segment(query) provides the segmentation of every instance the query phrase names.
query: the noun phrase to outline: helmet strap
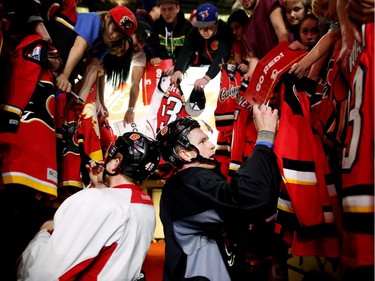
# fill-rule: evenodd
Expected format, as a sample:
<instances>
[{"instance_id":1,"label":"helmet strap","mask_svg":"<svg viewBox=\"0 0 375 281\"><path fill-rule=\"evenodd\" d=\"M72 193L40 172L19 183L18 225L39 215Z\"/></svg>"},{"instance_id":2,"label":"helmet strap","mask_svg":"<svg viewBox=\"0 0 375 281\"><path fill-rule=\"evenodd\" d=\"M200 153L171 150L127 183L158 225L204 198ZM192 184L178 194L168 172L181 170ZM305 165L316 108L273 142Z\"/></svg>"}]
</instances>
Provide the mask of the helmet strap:
<instances>
[{"instance_id":1,"label":"helmet strap","mask_svg":"<svg viewBox=\"0 0 375 281\"><path fill-rule=\"evenodd\" d=\"M191 159L191 162L198 162L204 164L216 165L217 164L217 160L213 159L206 158L202 156L199 153L196 157Z\"/></svg>"},{"instance_id":2,"label":"helmet strap","mask_svg":"<svg viewBox=\"0 0 375 281\"><path fill-rule=\"evenodd\" d=\"M190 163L195 162L199 162L203 164L207 164L216 165L217 163L217 162L214 158L214 160L207 158L204 157L200 155L199 151L194 145L190 144L190 147L194 149L196 151L197 155L197 156L191 159L190 158ZM188 161L187 163L189 163Z\"/></svg>"},{"instance_id":3,"label":"helmet strap","mask_svg":"<svg viewBox=\"0 0 375 281\"><path fill-rule=\"evenodd\" d=\"M104 184L108 187L110 186L108 185L107 184L105 178L107 175L110 176L115 176L119 173L117 171L113 173L108 172L106 168L107 167L104 167L104 171L102 175L102 180Z\"/></svg>"}]
</instances>

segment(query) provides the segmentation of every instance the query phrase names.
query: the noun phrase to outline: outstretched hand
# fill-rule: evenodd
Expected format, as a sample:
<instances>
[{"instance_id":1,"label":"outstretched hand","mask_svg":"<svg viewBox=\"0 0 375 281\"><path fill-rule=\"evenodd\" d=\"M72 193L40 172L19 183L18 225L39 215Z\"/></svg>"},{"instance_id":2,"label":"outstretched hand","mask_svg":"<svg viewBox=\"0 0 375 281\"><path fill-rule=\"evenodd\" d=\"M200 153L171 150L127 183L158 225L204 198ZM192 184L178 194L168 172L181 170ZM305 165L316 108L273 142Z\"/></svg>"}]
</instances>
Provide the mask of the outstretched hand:
<instances>
[{"instance_id":1,"label":"outstretched hand","mask_svg":"<svg viewBox=\"0 0 375 281\"><path fill-rule=\"evenodd\" d=\"M71 82L70 84L68 77L65 74L61 73L56 77L55 85L60 91L70 93L72 88Z\"/></svg>"},{"instance_id":2,"label":"outstretched hand","mask_svg":"<svg viewBox=\"0 0 375 281\"><path fill-rule=\"evenodd\" d=\"M183 73L181 71L177 71L172 74L170 79L171 83L171 84L176 85L180 84L181 80L182 82Z\"/></svg>"},{"instance_id":3,"label":"outstretched hand","mask_svg":"<svg viewBox=\"0 0 375 281\"><path fill-rule=\"evenodd\" d=\"M195 91L199 91L200 90L206 86L208 84L209 80L203 77L204 78L197 79L194 84L194 87Z\"/></svg>"},{"instance_id":4,"label":"outstretched hand","mask_svg":"<svg viewBox=\"0 0 375 281\"><path fill-rule=\"evenodd\" d=\"M308 67L308 66L303 63L303 61L299 61L301 62L294 63L290 69L288 73L290 74L294 74L297 78L301 79L302 78L306 75Z\"/></svg>"}]
</instances>

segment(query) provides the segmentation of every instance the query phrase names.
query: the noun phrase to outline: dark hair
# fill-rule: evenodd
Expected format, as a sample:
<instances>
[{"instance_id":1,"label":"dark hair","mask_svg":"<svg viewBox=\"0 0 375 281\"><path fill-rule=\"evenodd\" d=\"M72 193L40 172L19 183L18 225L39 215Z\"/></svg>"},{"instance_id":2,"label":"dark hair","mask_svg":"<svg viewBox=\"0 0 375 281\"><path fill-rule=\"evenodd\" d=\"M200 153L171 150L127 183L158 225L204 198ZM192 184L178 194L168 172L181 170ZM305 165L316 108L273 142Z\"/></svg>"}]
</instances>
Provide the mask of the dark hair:
<instances>
[{"instance_id":1,"label":"dark hair","mask_svg":"<svg viewBox=\"0 0 375 281\"><path fill-rule=\"evenodd\" d=\"M301 24L304 20L308 19L319 20L319 19L315 14L310 11L309 10L301 21Z\"/></svg>"},{"instance_id":2,"label":"dark hair","mask_svg":"<svg viewBox=\"0 0 375 281\"><path fill-rule=\"evenodd\" d=\"M125 40L129 43L129 47L123 55L119 56L115 54L108 52L103 56L102 62L103 68L106 75L106 82L110 83L114 87L118 86L122 81L126 81L129 75L130 69L133 53L133 47L132 49L133 43L131 37L127 37Z\"/></svg>"},{"instance_id":3,"label":"dark hair","mask_svg":"<svg viewBox=\"0 0 375 281\"><path fill-rule=\"evenodd\" d=\"M237 22L241 24L239 25L243 25L248 21L249 17L245 10L241 9L236 9L238 10L233 11L230 15L227 20L227 24L229 25L233 22Z\"/></svg>"}]
</instances>

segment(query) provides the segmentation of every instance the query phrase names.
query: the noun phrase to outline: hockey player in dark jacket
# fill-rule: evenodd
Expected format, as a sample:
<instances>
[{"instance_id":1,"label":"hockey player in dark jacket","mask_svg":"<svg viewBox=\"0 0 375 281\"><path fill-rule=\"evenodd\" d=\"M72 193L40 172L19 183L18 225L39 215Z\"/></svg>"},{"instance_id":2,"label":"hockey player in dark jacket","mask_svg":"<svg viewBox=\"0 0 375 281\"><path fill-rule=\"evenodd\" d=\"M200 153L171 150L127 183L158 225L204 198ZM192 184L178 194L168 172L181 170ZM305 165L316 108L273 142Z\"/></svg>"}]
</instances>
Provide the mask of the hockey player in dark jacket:
<instances>
[{"instance_id":1,"label":"hockey player in dark jacket","mask_svg":"<svg viewBox=\"0 0 375 281\"><path fill-rule=\"evenodd\" d=\"M176 168L177 172L166 180L162 193L160 204L160 216L163 224L166 245L165 256L164 274L163 281L193 280L198 281L217 281L244 280L245 271L243 255L239 237L241 229L237 227L268 218L275 213L281 176L273 149L273 140L275 135L278 116L278 112L265 105L254 108L254 120L258 133L256 145L252 154L232 178L229 182L215 171L217 164L214 157L215 147L201 128L199 122L189 117L183 117L172 122L160 130L157 136L163 160L170 163Z\"/></svg>"}]
</instances>

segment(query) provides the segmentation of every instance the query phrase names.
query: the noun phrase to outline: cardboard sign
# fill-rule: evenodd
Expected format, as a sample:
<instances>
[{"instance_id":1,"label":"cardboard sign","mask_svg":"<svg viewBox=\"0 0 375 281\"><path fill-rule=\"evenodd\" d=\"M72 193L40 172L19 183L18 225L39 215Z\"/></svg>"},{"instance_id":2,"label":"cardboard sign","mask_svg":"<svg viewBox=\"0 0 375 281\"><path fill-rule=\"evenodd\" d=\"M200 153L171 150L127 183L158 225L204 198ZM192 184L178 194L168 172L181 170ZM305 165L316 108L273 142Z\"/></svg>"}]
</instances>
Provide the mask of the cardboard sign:
<instances>
[{"instance_id":1,"label":"cardboard sign","mask_svg":"<svg viewBox=\"0 0 375 281\"><path fill-rule=\"evenodd\" d=\"M276 46L264 57L259 61L249 82L249 85L244 96L247 101L252 105L260 105L268 100L272 95L274 89L281 75L289 70L293 64L299 61L307 54L307 50L291 50L289 47L290 42L283 41Z\"/></svg>"}]
</instances>

